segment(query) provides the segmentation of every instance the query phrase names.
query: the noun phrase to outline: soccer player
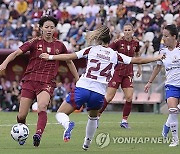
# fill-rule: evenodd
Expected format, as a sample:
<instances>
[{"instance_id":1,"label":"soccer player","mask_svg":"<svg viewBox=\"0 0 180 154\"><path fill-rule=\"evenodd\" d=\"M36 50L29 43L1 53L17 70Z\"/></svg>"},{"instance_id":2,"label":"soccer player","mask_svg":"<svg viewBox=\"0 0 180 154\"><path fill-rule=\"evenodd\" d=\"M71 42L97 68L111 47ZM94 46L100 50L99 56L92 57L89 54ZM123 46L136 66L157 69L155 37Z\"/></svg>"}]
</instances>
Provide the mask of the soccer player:
<instances>
[{"instance_id":1,"label":"soccer player","mask_svg":"<svg viewBox=\"0 0 180 154\"><path fill-rule=\"evenodd\" d=\"M153 61L159 60L163 56L161 55L154 57L144 59L139 57L135 58L129 57L122 54L118 54L117 52L110 48L108 48L108 44L110 41L110 29L106 26L102 26L97 29L87 34L87 40L91 45L91 43L96 45L91 46L81 50L78 52L70 54L52 55L45 53L40 55L40 57L49 60L70 60L85 57L87 58L87 66L86 71L80 78L76 84L75 90L69 94L58 110L56 116L57 121L62 125L65 129L63 137L65 142L69 141L71 136L71 132L74 127L74 122L71 122L68 115L72 113L76 109L80 109L82 105L86 102L87 104L87 109L89 112L89 118L86 127L86 133L83 145L83 149L86 150L88 149L97 128L97 117L99 110L102 106L106 89L107 84L113 75L115 64L116 66L117 62L129 64L130 63L147 63Z\"/></svg>"},{"instance_id":2,"label":"soccer player","mask_svg":"<svg viewBox=\"0 0 180 154\"><path fill-rule=\"evenodd\" d=\"M176 146L179 144L178 133L178 116L179 110L178 106L180 99L180 47L177 47L178 41L177 43L178 35L178 31L175 25L168 25L164 28L163 32L163 36L164 44L166 47L161 49L160 52L161 53L166 55L166 57L164 60L160 61L157 62L157 66L154 69L150 78L148 82L145 86L145 92L148 92L149 88L150 88L153 81L157 75L160 71L163 65L165 66L166 76L165 88L166 98L167 103L169 111L169 115L166 122L163 127L162 134L163 137L166 138L168 134L169 130L171 130L172 134L172 141L170 145L168 146L172 147Z\"/></svg>"},{"instance_id":3,"label":"soccer player","mask_svg":"<svg viewBox=\"0 0 180 154\"><path fill-rule=\"evenodd\" d=\"M124 128L129 128L127 120L132 108L133 88L133 65L132 63L127 65L125 64L118 64L115 70L112 80L109 82L107 91L106 98L104 101L104 104L102 108L99 113L100 113L99 116L100 116L107 106L107 105L114 97L116 93L116 92L120 85L123 91L124 95L126 101L123 108L123 113L122 120L120 124L121 127ZM109 48L110 47L114 50L118 51L118 53L122 53L128 56L133 57L138 57L139 55L139 43L135 37L133 35L133 25L130 23L126 23L123 28L123 30L124 36L110 44ZM139 77L140 77L142 72L141 70L141 66L139 64L138 66L138 70L136 76Z\"/></svg>"},{"instance_id":4,"label":"soccer player","mask_svg":"<svg viewBox=\"0 0 180 154\"><path fill-rule=\"evenodd\" d=\"M33 143L35 147L38 147L40 143L41 137L43 133L46 126L47 120L47 107L49 103L55 87L56 85L55 81L58 70L59 65L59 61L45 61L38 57L41 53L58 54L67 53L67 50L64 44L53 37L54 31L55 33L55 28L58 22L54 17L49 16L45 16L40 19L39 24L41 33L41 37L38 37L26 42L17 50L9 55L0 66L0 71L5 70L9 62L13 60L18 56L30 50L30 56L28 65L22 79L22 87L20 103L19 112L17 116L17 122L25 124L26 123L26 119L29 109L35 98L37 99L38 107L38 118L36 132L33 137ZM74 76L78 81L78 74L76 68L71 60L67 60L66 63ZM22 145L26 142L24 141L20 141L19 144Z\"/></svg>"}]
</instances>

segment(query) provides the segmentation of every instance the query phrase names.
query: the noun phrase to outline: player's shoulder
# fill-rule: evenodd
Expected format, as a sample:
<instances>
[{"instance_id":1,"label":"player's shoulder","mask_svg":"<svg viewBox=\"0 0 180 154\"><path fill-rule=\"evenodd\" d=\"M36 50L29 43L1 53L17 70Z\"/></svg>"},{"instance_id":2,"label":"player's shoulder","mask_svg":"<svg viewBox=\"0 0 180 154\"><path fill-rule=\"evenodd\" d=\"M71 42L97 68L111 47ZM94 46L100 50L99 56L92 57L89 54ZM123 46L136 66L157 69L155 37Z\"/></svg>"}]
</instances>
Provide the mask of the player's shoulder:
<instances>
[{"instance_id":1,"label":"player's shoulder","mask_svg":"<svg viewBox=\"0 0 180 154\"><path fill-rule=\"evenodd\" d=\"M132 39L132 40L139 43L139 41L134 35Z\"/></svg>"},{"instance_id":2,"label":"player's shoulder","mask_svg":"<svg viewBox=\"0 0 180 154\"><path fill-rule=\"evenodd\" d=\"M169 48L163 47L159 50L159 53L165 53L169 50L167 49Z\"/></svg>"},{"instance_id":3,"label":"player's shoulder","mask_svg":"<svg viewBox=\"0 0 180 154\"><path fill-rule=\"evenodd\" d=\"M40 37L36 37L34 38L33 38L27 41L29 43L33 43L38 41L42 39Z\"/></svg>"}]
</instances>

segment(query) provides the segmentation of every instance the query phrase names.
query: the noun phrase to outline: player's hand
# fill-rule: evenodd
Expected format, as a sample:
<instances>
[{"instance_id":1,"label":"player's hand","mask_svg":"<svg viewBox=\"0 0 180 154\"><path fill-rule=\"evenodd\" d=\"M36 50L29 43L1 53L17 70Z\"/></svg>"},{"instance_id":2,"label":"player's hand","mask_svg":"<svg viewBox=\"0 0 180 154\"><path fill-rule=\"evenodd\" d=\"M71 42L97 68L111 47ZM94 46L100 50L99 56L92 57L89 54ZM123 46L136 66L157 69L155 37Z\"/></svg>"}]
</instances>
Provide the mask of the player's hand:
<instances>
[{"instance_id":1,"label":"player's hand","mask_svg":"<svg viewBox=\"0 0 180 154\"><path fill-rule=\"evenodd\" d=\"M166 55L164 54L159 54L158 57L159 60L164 60L166 57Z\"/></svg>"},{"instance_id":2,"label":"player's hand","mask_svg":"<svg viewBox=\"0 0 180 154\"><path fill-rule=\"evenodd\" d=\"M142 70L140 69L139 68L136 74L136 77L140 77L142 74Z\"/></svg>"},{"instance_id":3,"label":"player's hand","mask_svg":"<svg viewBox=\"0 0 180 154\"><path fill-rule=\"evenodd\" d=\"M6 69L7 66L6 65L2 63L0 66L0 72Z\"/></svg>"},{"instance_id":4,"label":"player's hand","mask_svg":"<svg viewBox=\"0 0 180 154\"><path fill-rule=\"evenodd\" d=\"M45 53L42 53L39 57L42 59L49 60L49 54Z\"/></svg>"},{"instance_id":5,"label":"player's hand","mask_svg":"<svg viewBox=\"0 0 180 154\"><path fill-rule=\"evenodd\" d=\"M145 86L144 88L144 92L148 93L148 92L150 88L152 83L148 82Z\"/></svg>"}]
</instances>

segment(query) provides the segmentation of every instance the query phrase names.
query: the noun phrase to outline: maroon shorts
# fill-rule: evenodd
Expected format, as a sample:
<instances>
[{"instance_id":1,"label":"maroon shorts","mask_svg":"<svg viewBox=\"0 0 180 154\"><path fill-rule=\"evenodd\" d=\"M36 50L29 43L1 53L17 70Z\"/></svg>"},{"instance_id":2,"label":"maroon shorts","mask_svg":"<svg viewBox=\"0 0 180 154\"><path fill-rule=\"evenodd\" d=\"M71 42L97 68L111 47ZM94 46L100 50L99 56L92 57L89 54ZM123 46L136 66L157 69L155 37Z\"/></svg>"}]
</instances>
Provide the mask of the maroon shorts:
<instances>
[{"instance_id":1,"label":"maroon shorts","mask_svg":"<svg viewBox=\"0 0 180 154\"><path fill-rule=\"evenodd\" d=\"M133 76L132 75L128 76L122 76L118 74L120 73L116 72L115 72L112 78L108 84L108 87L112 87L113 88L118 89L121 84L121 88L133 88Z\"/></svg>"},{"instance_id":2,"label":"maroon shorts","mask_svg":"<svg viewBox=\"0 0 180 154\"><path fill-rule=\"evenodd\" d=\"M29 98L30 99L34 100L39 93L43 91L44 91L48 92L51 97L52 97L55 86L54 88L54 84L50 84L37 81L24 81L22 84L21 97Z\"/></svg>"}]
</instances>

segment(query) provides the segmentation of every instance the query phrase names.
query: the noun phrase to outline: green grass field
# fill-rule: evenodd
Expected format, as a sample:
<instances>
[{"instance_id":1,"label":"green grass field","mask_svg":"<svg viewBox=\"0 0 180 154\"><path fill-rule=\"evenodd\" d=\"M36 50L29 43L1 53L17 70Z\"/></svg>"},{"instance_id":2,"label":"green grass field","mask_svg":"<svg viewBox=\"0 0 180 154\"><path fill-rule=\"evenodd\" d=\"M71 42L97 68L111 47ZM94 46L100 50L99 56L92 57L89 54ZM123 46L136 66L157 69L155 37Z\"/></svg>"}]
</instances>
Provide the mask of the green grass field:
<instances>
[{"instance_id":1,"label":"green grass field","mask_svg":"<svg viewBox=\"0 0 180 154\"><path fill-rule=\"evenodd\" d=\"M130 154L175 154L180 152L179 147L169 148L167 143L162 143L161 141L158 143L145 142L138 139L150 138L155 137L153 138L161 137L161 132L162 126L166 119L167 115L144 113L132 113L129 119L131 129L126 130L119 127L119 123L122 113L104 113L100 120L100 125L96 133L95 137L89 150L85 152L81 149L85 133L85 129L87 120L87 113L75 113L70 116L71 120L75 121L76 125L72 133L72 137L71 142L65 143L62 138L63 130L62 126L58 125L57 124L54 113L48 113L48 123L41 141L40 147L36 148L32 146L32 137L35 131L37 118L37 113L29 113L27 120L27 122L29 125L30 133L27 142L24 146L19 146L17 142L12 139L10 135L11 126L16 123L16 113L6 112L0 112L0 154L60 154L73 153L71 154L88 153L94 153L92 154L101 153L105 154L108 153L115 154L113 153ZM110 142L108 146L101 148L96 143L96 137L101 133L105 133L110 135ZM139 143L122 143L125 137L130 138L137 138Z\"/></svg>"}]
</instances>

